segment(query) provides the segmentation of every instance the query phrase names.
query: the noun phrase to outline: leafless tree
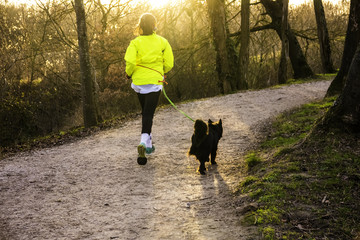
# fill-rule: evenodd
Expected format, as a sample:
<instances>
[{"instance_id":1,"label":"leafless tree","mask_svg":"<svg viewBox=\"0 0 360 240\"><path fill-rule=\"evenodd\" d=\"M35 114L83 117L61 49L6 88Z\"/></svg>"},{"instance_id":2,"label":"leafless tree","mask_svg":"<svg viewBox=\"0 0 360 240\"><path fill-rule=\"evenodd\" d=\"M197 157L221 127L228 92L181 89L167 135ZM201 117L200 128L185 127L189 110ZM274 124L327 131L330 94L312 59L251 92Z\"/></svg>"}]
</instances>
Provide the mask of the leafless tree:
<instances>
[{"instance_id":1,"label":"leafless tree","mask_svg":"<svg viewBox=\"0 0 360 240\"><path fill-rule=\"evenodd\" d=\"M249 51L250 29L250 0L241 0L241 32L240 41L241 47L240 45L239 59L240 67L239 71L240 71L238 84L237 87L239 89L246 89L248 88L247 79L248 75L249 57Z\"/></svg>"},{"instance_id":2,"label":"leafless tree","mask_svg":"<svg viewBox=\"0 0 360 240\"><path fill-rule=\"evenodd\" d=\"M294 73L294 78L305 78L313 76L313 72L308 64L298 41L292 30L288 24L287 36L289 43L289 55ZM266 13L271 17L272 21L271 23L266 25L257 27L252 29L253 31L267 29L274 29L281 39L281 28L282 24L281 23L283 14L282 13L282 0L278 0L274 1L270 0L261 0L262 5L266 8Z\"/></svg>"},{"instance_id":3,"label":"leafless tree","mask_svg":"<svg viewBox=\"0 0 360 240\"><path fill-rule=\"evenodd\" d=\"M324 9L322 2L322 0L314 0L314 7L317 25L317 31L319 40L320 48L320 52L322 64L323 72L326 73L334 73L335 71L331 57L331 52L329 36L327 26Z\"/></svg>"},{"instance_id":4,"label":"leafless tree","mask_svg":"<svg viewBox=\"0 0 360 240\"><path fill-rule=\"evenodd\" d=\"M74 0L74 6L76 15L77 23L78 43L81 76L82 82L83 111L84 124L86 128L97 125L97 112L96 105L94 97L94 84L93 77L90 60L89 49L89 45L87 35L87 31L85 13L84 5L83 0Z\"/></svg>"},{"instance_id":5,"label":"leafless tree","mask_svg":"<svg viewBox=\"0 0 360 240\"><path fill-rule=\"evenodd\" d=\"M332 82L327 92L326 96L333 96L339 94L342 90L344 86L345 80L346 80L350 65L356 50L357 44L360 40L360 15L359 17L360 9L360 0L351 0L350 5L350 11L344 48L341 65L340 69L337 75Z\"/></svg>"},{"instance_id":6,"label":"leafless tree","mask_svg":"<svg viewBox=\"0 0 360 240\"><path fill-rule=\"evenodd\" d=\"M216 68L218 73L219 81L219 86L222 93L230 93L233 89L231 83L231 77L234 72L231 72L231 68L229 58L229 54L227 46L227 37L226 23L225 4L225 0L207 0L209 17L210 18L211 26L215 48L217 54L216 59Z\"/></svg>"},{"instance_id":7,"label":"leafless tree","mask_svg":"<svg viewBox=\"0 0 360 240\"><path fill-rule=\"evenodd\" d=\"M350 35L354 34L353 29L353 21L349 21L347 31L346 42L352 46L352 47L356 46L356 50L352 58L347 75L345 85L340 95L333 105L327 113L319 126L327 128L328 127L334 127L342 130L346 130L351 133L360 131L360 41L355 38L351 38ZM352 17L355 19L360 19L360 11L355 11L359 6L360 1L352 1L350 9ZM346 52L346 46L344 50L344 54L350 54Z\"/></svg>"},{"instance_id":8,"label":"leafless tree","mask_svg":"<svg viewBox=\"0 0 360 240\"><path fill-rule=\"evenodd\" d=\"M278 72L278 81L281 85L282 84L286 83L287 79L288 63L289 52L288 31L288 6L289 0L283 0L282 3L282 18L281 25L282 23L281 30L282 48L281 53L281 57L280 64Z\"/></svg>"}]
</instances>

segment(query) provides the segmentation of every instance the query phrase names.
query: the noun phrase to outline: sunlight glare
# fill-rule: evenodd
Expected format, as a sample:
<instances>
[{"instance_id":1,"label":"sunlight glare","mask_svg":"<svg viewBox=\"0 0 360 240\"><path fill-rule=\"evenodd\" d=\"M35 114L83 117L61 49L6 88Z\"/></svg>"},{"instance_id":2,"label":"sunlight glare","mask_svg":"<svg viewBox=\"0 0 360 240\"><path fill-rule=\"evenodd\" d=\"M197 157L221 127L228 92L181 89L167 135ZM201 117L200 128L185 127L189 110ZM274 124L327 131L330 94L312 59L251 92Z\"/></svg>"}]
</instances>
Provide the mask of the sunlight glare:
<instances>
[{"instance_id":1,"label":"sunlight glare","mask_svg":"<svg viewBox=\"0 0 360 240\"><path fill-rule=\"evenodd\" d=\"M299 5L312 2L312 0L289 0L289 5L294 6L299 6Z\"/></svg>"},{"instance_id":2,"label":"sunlight glare","mask_svg":"<svg viewBox=\"0 0 360 240\"><path fill-rule=\"evenodd\" d=\"M140 0L137 2L142 2L148 4L152 8L154 9L161 8L172 3L180 1L178 0ZM4 1L12 4L19 5L23 5L21 4L28 5L32 5L36 4L36 0L2 0ZM108 4L112 1L108 0L101 0L101 3L106 4ZM47 2L49 0L40 0L43 2Z\"/></svg>"},{"instance_id":3,"label":"sunlight glare","mask_svg":"<svg viewBox=\"0 0 360 240\"><path fill-rule=\"evenodd\" d=\"M27 5L31 4L30 5L35 3L35 1L23 0L9 0L6 2L17 5L21 5L23 4Z\"/></svg>"},{"instance_id":4,"label":"sunlight glare","mask_svg":"<svg viewBox=\"0 0 360 240\"><path fill-rule=\"evenodd\" d=\"M144 2L148 3L151 7L155 9L158 8L164 7L166 5L171 3L171 0L145 0Z\"/></svg>"},{"instance_id":5,"label":"sunlight glare","mask_svg":"<svg viewBox=\"0 0 360 240\"><path fill-rule=\"evenodd\" d=\"M312 4L313 2L313 0L289 0L289 5L292 6L296 7L301 5L304 4ZM341 0L322 0L322 3L325 4L327 2L332 2L334 4L341 4Z\"/></svg>"},{"instance_id":6,"label":"sunlight glare","mask_svg":"<svg viewBox=\"0 0 360 240\"><path fill-rule=\"evenodd\" d=\"M161 8L174 3L178 3L182 0L138 0L138 2L142 2L148 4L152 9L156 9ZM0 0L0 2L6 2L11 3L17 5L21 5L23 4L28 5L32 5L36 4L36 0ZM289 5L292 6L296 7L302 4L307 3L312 3L313 0L289 0ZM340 1L342 0L323 0L323 3L327 2L331 2L335 4L341 4ZM111 0L102 0L100 1L104 4L109 4ZM43 2L49 1L47 0L39 0Z\"/></svg>"}]
</instances>

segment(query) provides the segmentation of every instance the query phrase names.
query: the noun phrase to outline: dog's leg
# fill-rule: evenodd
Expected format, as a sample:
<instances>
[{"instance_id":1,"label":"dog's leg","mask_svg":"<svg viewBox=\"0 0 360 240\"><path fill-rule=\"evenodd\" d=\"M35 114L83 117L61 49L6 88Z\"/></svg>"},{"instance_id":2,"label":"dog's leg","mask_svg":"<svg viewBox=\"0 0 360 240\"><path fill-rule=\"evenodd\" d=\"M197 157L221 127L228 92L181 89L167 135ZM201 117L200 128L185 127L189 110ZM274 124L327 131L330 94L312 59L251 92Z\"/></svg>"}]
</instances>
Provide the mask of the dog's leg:
<instances>
[{"instance_id":1,"label":"dog's leg","mask_svg":"<svg viewBox=\"0 0 360 240\"><path fill-rule=\"evenodd\" d=\"M198 171L201 175L205 175L206 168L205 165L205 159L199 159L200 165L198 169Z\"/></svg>"},{"instance_id":2,"label":"dog's leg","mask_svg":"<svg viewBox=\"0 0 360 240\"><path fill-rule=\"evenodd\" d=\"M213 149L211 153L211 163L212 165L216 165L217 164L215 160L217 153L217 147Z\"/></svg>"}]
</instances>

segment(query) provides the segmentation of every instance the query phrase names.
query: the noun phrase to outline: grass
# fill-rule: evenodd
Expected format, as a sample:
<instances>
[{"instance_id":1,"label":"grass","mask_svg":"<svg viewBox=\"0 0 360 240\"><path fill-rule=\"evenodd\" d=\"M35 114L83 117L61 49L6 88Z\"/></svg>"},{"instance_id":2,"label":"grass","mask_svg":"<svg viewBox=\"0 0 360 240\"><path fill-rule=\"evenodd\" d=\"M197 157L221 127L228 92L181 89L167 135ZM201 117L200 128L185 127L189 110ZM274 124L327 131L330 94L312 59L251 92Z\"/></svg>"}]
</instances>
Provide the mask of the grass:
<instances>
[{"instance_id":1,"label":"grass","mask_svg":"<svg viewBox=\"0 0 360 240\"><path fill-rule=\"evenodd\" d=\"M293 79L289 79L285 84L275 85L270 88L279 88L285 85L297 84L301 84L306 83L310 81L312 82L316 81L331 80L337 75L335 74L317 74L313 77L311 78L305 78Z\"/></svg>"},{"instance_id":2,"label":"grass","mask_svg":"<svg viewBox=\"0 0 360 240\"><path fill-rule=\"evenodd\" d=\"M324 132L311 130L317 119L322 116L333 103L334 97L323 101L307 104L300 108L280 115L273 123L270 128L270 133L257 150L250 152L245 158L244 163L247 177L239 183L237 193L247 195L251 202L256 201L260 207L247 213L244 217L244 224L258 226L264 239L360 239L360 142L358 136L334 130Z\"/></svg>"},{"instance_id":3,"label":"grass","mask_svg":"<svg viewBox=\"0 0 360 240\"><path fill-rule=\"evenodd\" d=\"M261 163L261 158L255 153L249 153L245 158L245 162L247 166L247 167L249 170L256 166L257 165Z\"/></svg>"}]
</instances>

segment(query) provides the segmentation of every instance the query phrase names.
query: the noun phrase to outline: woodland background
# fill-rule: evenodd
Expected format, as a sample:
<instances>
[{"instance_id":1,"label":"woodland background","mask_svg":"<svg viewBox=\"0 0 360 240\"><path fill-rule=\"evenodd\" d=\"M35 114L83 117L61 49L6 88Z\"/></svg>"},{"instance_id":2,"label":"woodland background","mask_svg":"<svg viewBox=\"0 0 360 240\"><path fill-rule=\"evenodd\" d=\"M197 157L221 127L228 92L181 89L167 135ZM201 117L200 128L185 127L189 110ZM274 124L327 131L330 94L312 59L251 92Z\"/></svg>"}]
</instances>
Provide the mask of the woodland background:
<instances>
[{"instance_id":1,"label":"woodland background","mask_svg":"<svg viewBox=\"0 0 360 240\"><path fill-rule=\"evenodd\" d=\"M34 6L16 5L0 0L0 146L4 147L20 143L27 139L65 130L82 125L81 83L77 41L76 17L72 1L58 0L49 2L38 2ZM102 121L111 119L141 110L137 98L130 86L130 82L125 75L125 63L123 59L128 43L135 37L133 33L140 15L145 12L152 12L158 19L157 33L167 39L173 48L175 59L175 66L168 76L167 93L174 102L214 96L222 93L216 70L216 55L206 1L196 0L178 1L159 9L151 9L151 6L143 2L115 0L103 5L100 0L84 1L92 72L94 77L95 96L99 111L98 115ZM274 30L262 30L250 32L248 74L246 80L246 89L258 89L278 84L278 73L282 42ZM318 74L323 73L313 3L307 3L295 7L290 5L289 10L289 23L299 42L308 63L314 73ZM337 70L340 66L344 45L349 12L349 1L344 1L338 4L323 1L330 40L333 64ZM240 10L241 1L225 1L226 23L228 33L228 40L236 53L240 52L240 37L236 33L241 29ZM252 2L250 9L250 28L255 29L271 22L271 18L266 14L263 4ZM291 65L288 69L288 77L292 77ZM160 103L167 103L163 97Z\"/></svg>"}]
</instances>

